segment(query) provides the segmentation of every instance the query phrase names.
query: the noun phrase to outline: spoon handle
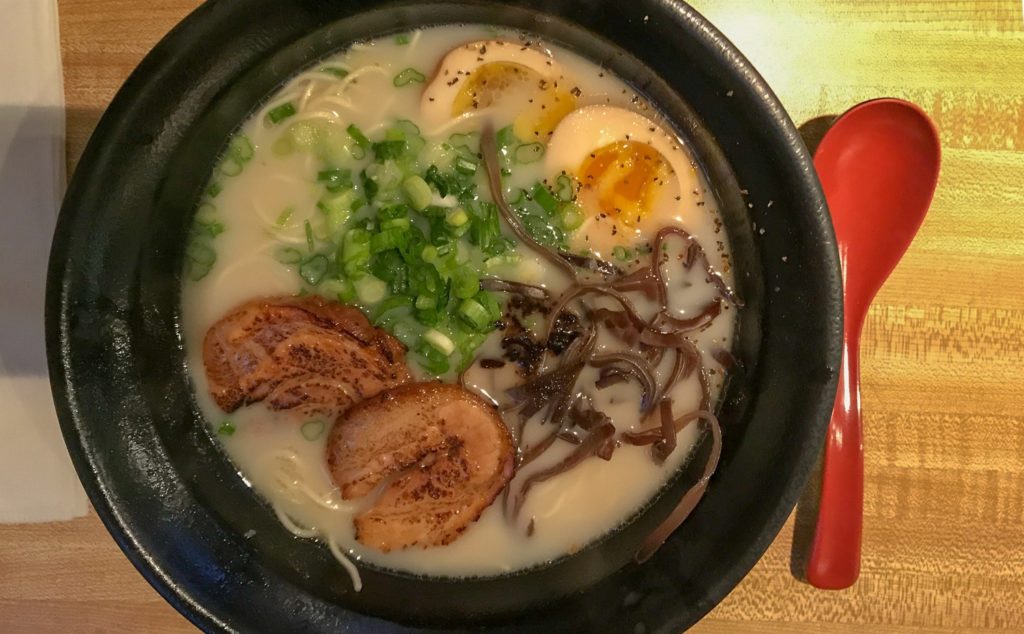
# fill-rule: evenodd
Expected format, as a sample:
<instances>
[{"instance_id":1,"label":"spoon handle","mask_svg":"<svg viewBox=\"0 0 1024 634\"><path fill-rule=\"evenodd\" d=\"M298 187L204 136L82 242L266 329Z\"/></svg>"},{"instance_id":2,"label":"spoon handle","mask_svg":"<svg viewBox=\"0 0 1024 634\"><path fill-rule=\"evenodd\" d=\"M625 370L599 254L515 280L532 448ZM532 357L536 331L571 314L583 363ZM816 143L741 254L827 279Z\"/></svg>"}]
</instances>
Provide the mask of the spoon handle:
<instances>
[{"instance_id":1,"label":"spoon handle","mask_svg":"<svg viewBox=\"0 0 1024 634\"><path fill-rule=\"evenodd\" d=\"M826 442L821 496L815 534L807 570L807 579L814 586L821 589L842 589L851 586L859 576L863 502L863 453L860 397L859 346L860 324L848 323L844 337L843 356L840 380Z\"/></svg>"}]
</instances>

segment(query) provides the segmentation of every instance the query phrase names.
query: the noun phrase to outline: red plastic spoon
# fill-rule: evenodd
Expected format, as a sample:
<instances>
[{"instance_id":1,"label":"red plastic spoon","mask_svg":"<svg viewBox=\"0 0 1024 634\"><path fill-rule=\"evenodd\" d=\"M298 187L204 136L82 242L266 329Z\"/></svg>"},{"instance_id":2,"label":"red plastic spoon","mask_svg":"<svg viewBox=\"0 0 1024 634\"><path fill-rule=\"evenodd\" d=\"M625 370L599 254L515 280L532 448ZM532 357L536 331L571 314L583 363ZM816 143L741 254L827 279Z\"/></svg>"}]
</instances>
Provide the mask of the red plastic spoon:
<instances>
[{"instance_id":1,"label":"red plastic spoon","mask_svg":"<svg viewBox=\"0 0 1024 634\"><path fill-rule=\"evenodd\" d=\"M844 318L845 326L841 376L826 443L819 514L807 572L808 581L817 588L840 589L851 586L859 576L863 501L863 460L859 373L859 341L863 322L872 299L905 252L924 219L937 184L941 151L936 127L917 105L895 99L879 99L858 105L841 116L824 137L813 159L831 212L843 271L845 298Z\"/></svg>"}]
</instances>

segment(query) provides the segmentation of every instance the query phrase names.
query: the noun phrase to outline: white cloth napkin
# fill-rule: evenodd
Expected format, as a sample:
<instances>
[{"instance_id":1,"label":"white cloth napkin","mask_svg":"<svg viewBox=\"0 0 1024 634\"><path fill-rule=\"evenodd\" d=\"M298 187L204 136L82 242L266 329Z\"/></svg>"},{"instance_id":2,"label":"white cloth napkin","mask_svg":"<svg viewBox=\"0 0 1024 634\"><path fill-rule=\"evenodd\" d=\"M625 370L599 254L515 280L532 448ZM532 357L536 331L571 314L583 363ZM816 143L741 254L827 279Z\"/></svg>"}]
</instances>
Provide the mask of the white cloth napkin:
<instances>
[{"instance_id":1,"label":"white cloth napkin","mask_svg":"<svg viewBox=\"0 0 1024 634\"><path fill-rule=\"evenodd\" d=\"M45 354L43 314L45 279L50 242L64 186L64 105L57 0L0 0L0 133L0 343L0 522L38 522L70 519L87 513L86 498L71 464L56 419L49 386Z\"/></svg>"}]
</instances>

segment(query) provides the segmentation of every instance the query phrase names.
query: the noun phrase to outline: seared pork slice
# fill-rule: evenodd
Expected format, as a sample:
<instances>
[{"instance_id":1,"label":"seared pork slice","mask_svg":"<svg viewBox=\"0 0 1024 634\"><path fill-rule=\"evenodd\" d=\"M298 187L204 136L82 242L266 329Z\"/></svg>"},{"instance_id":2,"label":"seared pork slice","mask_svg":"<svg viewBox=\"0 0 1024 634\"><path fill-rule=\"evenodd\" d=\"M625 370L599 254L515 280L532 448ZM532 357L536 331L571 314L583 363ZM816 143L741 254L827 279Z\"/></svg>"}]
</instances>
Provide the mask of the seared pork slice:
<instances>
[{"instance_id":1,"label":"seared pork slice","mask_svg":"<svg viewBox=\"0 0 1024 634\"><path fill-rule=\"evenodd\" d=\"M211 394L222 411L231 412L243 405L265 400L271 408L294 410L304 418L321 417L329 422L353 403L410 380L402 344L383 330L375 328L358 309L313 296L268 298L247 302L214 324L205 335L203 354Z\"/></svg>"},{"instance_id":2,"label":"seared pork slice","mask_svg":"<svg viewBox=\"0 0 1024 634\"><path fill-rule=\"evenodd\" d=\"M509 432L494 406L459 386L437 383L409 383L383 392L350 408L335 422L327 442L327 459L330 472L345 499L360 498L378 492L370 507L355 516L356 539L364 544L384 552L416 546L427 547L451 543L491 504L513 475L514 452Z\"/></svg>"}]
</instances>

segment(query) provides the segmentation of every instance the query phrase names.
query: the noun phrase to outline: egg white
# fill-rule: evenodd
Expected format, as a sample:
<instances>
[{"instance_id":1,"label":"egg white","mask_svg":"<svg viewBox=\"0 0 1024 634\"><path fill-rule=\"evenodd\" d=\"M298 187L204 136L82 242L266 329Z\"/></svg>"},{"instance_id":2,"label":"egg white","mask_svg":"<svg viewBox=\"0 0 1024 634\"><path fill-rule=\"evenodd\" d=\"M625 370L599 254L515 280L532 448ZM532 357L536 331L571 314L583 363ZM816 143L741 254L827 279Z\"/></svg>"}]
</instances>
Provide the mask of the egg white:
<instances>
[{"instance_id":1,"label":"egg white","mask_svg":"<svg viewBox=\"0 0 1024 634\"><path fill-rule=\"evenodd\" d=\"M673 176L660 188L647 214L635 225L627 226L609 217L601 218L601 209L583 209L585 220L571 235L571 246L578 250L588 250L601 257L607 257L616 246L629 247L650 240L659 229L667 225L685 224L685 212L690 206L684 203L699 183L695 165L681 141L677 137L646 117L623 108L605 105L591 105L574 110L559 123L549 141L545 157L545 173L556 176L564 172L577 178L584 162L595 150L617 142L631 141L645 144L659 153L672 169Z\"/></svg>"},{"instance_id":2,"label":"egg white","mask_svg":"<svg viewBox=\"0 0 1024 634\"><path fill-rule=\"evenodd\" d=\"M421 114L427 125L440 125L452 118L452 106L463 87L465 79L481 66L490 63L514 63L525 67L537 73L539 77L551 81L556 81L564 77L564 70L547 52L524 46L520 43L502 40L487 40L467 43L453 49L442 58L434 75L424 89L421 100Z\"/></svg>"}]
</instances>

